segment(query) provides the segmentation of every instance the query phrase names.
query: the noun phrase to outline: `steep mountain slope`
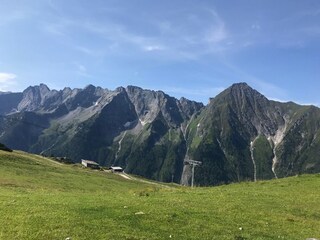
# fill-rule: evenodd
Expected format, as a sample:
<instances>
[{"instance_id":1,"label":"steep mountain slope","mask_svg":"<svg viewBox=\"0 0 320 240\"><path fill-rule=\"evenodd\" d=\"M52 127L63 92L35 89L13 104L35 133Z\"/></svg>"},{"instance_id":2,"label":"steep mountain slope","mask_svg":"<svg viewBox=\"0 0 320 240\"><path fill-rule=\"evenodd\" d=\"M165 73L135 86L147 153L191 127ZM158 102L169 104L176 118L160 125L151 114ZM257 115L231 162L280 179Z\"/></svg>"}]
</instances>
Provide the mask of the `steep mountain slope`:
<instances>
[{"instance_id":1,"label":"steep mountain slope","mask_svg":"<svg viewBox=\"0 0 320 240\"><path fill-rule=\"evenodd\" d=\"M180 126L187 124L193 114L199 112L203 105L186 99L178 100L161 92L146 90L132 86L111 91L90 85L83 89L72 89L66 88L60 91L51 90L43 84L39 86L29 87L23 93L23 97L16 107L16 112L13 108L10 114L0 117L0 139L14 149L19 149L47 155L67 156L76 161L83 159L93 159L103 165L121 165L128 172L163 181L174 181L179 182L181 177L186 146Z\"/></svg>"},{"instance_id":2,"label":"steep mountain slope","mask_svg":"<svg viewBox=\"0 0 320 240\"><path fill-rule=\"evenodd\" d=\"M203 161L202 167L197 169L196 176L200 185L216 184L247 180L270 179L276 177L283 177L306 172L320 172L318 157L320 147L318 139L320 118L320 110L312 106L300 106L293 103L282 103L271 101L244 83L240 83L232 86L214 98L196 119L190 124L188 131L190 138L188 143L192 157Z\"/></svg>"},{"instance_id":3,"label":"steep mountain slope","mask_svg":"<svg viewBox=\"0 0 320 240\"><path fill-rule=\"evenodd\" d=\"M196 185L211 185L248 180L267 179L290 176L295 174L320 172L320 162L318 158L320 151L319 129L320 123L320 110L313 106L302 106L292 103L283 103L271 101L245 83L239 83L232 86L210 100L208 106L182 98L178 100L160 91L145 90L135 86L121 87L113 91L90 85L82 89L74 89L66 88L60 91L51 90L45 85L30 87L20 94L0 94L0 100L5 102L0 119L0 141L11 148L40 153L44 155L66 156L76 161L83 159L92 159L105 166L118 165L124 167L127 172L166 182L173 181L186 185L190 183L191 167L183 162L186 158L202 161L202 166L196 168L195 173Z\"/></svg>"}]
</instances>

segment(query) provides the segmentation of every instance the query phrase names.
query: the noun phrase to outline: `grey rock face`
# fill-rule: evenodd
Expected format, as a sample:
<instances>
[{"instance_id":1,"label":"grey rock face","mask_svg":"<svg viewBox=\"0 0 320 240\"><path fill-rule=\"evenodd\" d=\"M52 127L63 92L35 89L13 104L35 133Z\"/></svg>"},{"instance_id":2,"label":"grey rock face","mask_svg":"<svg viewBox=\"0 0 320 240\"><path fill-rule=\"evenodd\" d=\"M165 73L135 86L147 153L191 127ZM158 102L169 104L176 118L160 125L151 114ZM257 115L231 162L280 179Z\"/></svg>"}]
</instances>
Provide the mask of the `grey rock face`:
<instances>
[{"instance_id":1,"label":"grey rock face","mask_svg":"<svg viewBox=\"0 0 320 240\"><path fill-rule=\"evenodd\" d=\"M180 101L163 93L164 92L158 91L144 90L138 87L128 86L126 90L131 101L134 105L138 116L141 123L144 124L152 122L158 116L160 112L170 127L177 127L196 112L200 110L203 106L203 104L183 99Z\"/></svg>"},{"instance_id":2,"label":"grey rock face","mask_svg":"<svg viewBox=\"0 0 320 240\"><path fill-rule=\"evenodd\" d=\"M23 93L23 98L22 100L17 107L18 111L34 111L39 109L43 104L48 96L47 96L50 92L49 88L45 85L44 84L40 84L40 86L30 87L27 88Z\"/></svg>"},{"instance_id":3,"label":"grey rock face","mask_svg":"<svg viewBox=\"0 0 320 240\"><path fill-rule=\"evenodd\" d=\"M269 179L275 177L283 177L296 174L320 172L320 163L318 159L320 144L320 110L312 106L302 106L292 103L279 103L268 99L244 83L233 85L209 101L208 106L182 98L178 100L160 91L147 90L134 86L120 87L113 91L89 85L82 89L51 90L44 84L28 88L22 93L0 93L0 140L10 148L57 156L66 156L77 162L82 158L96 160L99 164L110 166L114 164L122 166L126 171L157 180L181 182L187 185L190 178L190 168L184 165L184 159L192 159L202 161L202 166L195 169L196 185L212 185L246 180Z\"/></svg>"}]
</instances>

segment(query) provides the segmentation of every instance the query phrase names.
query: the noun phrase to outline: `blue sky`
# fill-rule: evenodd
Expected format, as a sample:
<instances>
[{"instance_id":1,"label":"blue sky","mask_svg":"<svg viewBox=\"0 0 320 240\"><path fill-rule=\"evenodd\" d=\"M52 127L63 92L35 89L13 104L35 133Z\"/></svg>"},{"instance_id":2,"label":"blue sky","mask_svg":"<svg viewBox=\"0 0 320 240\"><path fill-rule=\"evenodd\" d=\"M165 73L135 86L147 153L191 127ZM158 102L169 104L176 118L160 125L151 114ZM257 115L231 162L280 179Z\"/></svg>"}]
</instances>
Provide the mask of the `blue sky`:
<instances>
[{"instance_id":1,"label":"blue sky","mask_svg":"<svg viewBox=\"0 0 320 240\"><path fill-rule=\"evenodd\" d=\"M0 91L20 91L31 85L43 83L54 89L62 89L66 86L82 88L89 84L111 89L121 86L136 85L145 88L163 91L178 98L182 96L206 103L209 98L236 82L246 82L269 98L284 101L294 101L304 104L320 105L320 1L316 0L174 0L152 1L148 0L0 0Z\"/></svg>"}]
</instances>

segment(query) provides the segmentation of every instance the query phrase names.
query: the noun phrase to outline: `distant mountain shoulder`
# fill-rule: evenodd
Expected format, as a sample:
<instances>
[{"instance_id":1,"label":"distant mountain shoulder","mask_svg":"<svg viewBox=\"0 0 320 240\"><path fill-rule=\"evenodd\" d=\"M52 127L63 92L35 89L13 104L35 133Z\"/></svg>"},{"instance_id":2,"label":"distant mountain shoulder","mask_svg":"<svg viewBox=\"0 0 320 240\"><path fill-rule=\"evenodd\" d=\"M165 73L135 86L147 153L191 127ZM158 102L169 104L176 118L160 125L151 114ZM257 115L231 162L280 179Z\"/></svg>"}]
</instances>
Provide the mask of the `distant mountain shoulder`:
<instances>
[{"instance_id":1,"label":"distant mountain shoulder","mask_svg":"<svg viewBox=\"0 0 320 240\"><path fill-rule=\"evenodd\" d=\"M89 85L83 89L50 90L45 84L28 88L22 93L12 93L0 94L0 141L11 148L60 157L65 156L77 162L83 159L92 159L105 166L117 165L123 167L127 172L166 182L172 181L186 185L190 183L191 169L184 159L191 159L202 161L202 165L195 169L195 183L199 185L213 185L241 181L277 178L303 173L311 173L320 172L320 163L318 159L320 146L320 111L317 107L271 101L245 83L239 83L231 86L210 100L209 104L205 106L200 103L183 98L179 100L160 91L152 91L133 86L120 87L113 91Z\"/></svg>"}]
</instances>

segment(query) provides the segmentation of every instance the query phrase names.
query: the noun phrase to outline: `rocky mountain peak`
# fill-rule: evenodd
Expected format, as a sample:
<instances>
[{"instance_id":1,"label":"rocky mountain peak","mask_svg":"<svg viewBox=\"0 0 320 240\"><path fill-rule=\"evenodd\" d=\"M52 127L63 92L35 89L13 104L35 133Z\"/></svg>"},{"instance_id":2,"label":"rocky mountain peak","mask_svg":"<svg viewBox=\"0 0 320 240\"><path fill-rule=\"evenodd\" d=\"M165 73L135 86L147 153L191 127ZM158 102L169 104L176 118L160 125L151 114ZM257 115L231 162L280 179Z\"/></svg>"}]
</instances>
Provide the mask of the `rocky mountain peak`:
<instances>
[{"instance_id":1,"label":"rocky mountain peak","mask_svg":"<svg viewBox=\"0 0 320 240\"><path fill-rule=\"evenodd\" d=\"M82 90L87 91L95 91L96 87L94 85L90 84L88 85Z\"/></svg>"},{"instance_id":2,"label":"rocky mountain peak","mask_svg":"<svg viewBox=\"0 0 320 240\"><path fill-rule=\"evenodd\" d=\"M237 89L253 89L245 82L238 82L240 83L235 83L230 86L230 88Z\"/></svg>"},{"instance_id":3,"label":"rocky mountain peak","mask_svg":"<svg viewBox=\"0 0 320 240\"><path fill-rule=\"evenodd\" d=\"M198 112L204 107L203 103L192 101L187 99L183 97L181 99L180 97L179 103L181 110L185 115L190 117L191 116Z\"/></svg>"},{"instance_id":4,"label":"rocky mountain peak","mask_svg":"<svg viewBox=\"0 0 320 240\"><path fill-rule=\"evenodd\" d=\"M41 84L38 86L30 86L25 90L23 92L23 97L21 101L18 106L18 111L33 111L39 108L43 102L43 101L48 94L50 93L50 89L45 84Z\"/></svg>"},{"instance_id":5,"label":"rocky mountain peak","mask_svg":"<svg viewBox=\"0 0 320 240\"><path fill-rule=\"evenodd\" d=\"M89 85L82 89L78 88L73 89L67 88L59 91L51 90L44 84L27 88L23 93L0 94L0 141L11 148L60 156L68 155L76 161L85 158L97 160L100 164L108 166L115 164L124 167L127 172L163 181L179 181L185 178L188 183L189 168L184 165L184 159L188 158L201 160L204 164L195 171L197 184L206 185L226 183L245 180L268 179L306 172L320 172L320 166L317 155L320 143L317 139L320 135L320 110L315 107L300 106L296 104L271 101L245 83L237 83L228 88L211 100L207 106L184 98L179 100L161 91L148 90L133 86L121 87L113 91Z\"/></svg>"},{"instance_id":6,"label":"rocky mountain peak","mask_svg":"<svg viewBox=\"0 0 320 240\"><path fill-rule=\"evenodd\" d=\"M126 89L127 91L131 92L138 91L142 91L143 89L139 87L131 85L128 85Z\"/></svg>"},{"instance_id":7,"label":"rocky mountain peak","mask_svg":"<svg viewBox=\"0 0 320 240\"><path fill-rule=\"evenodd\" d=\"M39 85L39 90L42 95L44 95L49 92L50 92L50 90L48 86L42 83Z\"/></svg>"},{"instance_id":8,"label":"rocky mountain peak","mask_svg":"<svg viewBox=\"0 0 320 240\"><path fill-rule=\"evenodd\" d=\"M118 92L122 93L120 92L126 92L126 89L125 88L121 86L122 87L117 87L115 91Z\"/></svg>"},{"instance_id":9,"label":"rocky mountain peak","mask_svg":"<svg viewBox=\"0 0 320 240\"><path fill-rule=\"evenodd\" d=\"M284 119L279 108L275 108L272 102L270 101L263 95L251 87L246 83L238 83L231 86L218 95L209 103L208 107L212 113L216 111L224 112L225 116L232 117L232 123L243 124L247 131L252 137L258 134L270 135L274 135L278 128L284 124Z\"/></svg>"},{"instance_id":10,"label":"rocky mountain peak","mask_svg":"<svg viewBox=\"0 0 320 240\"><path fill-rule=\"evenodd\" d=\"M258 104L269 104L269 100L259 92L252 88L246 83L236 83L231 86L223 91L210 101L211 105L224 104L228 104L239 109L242 109L247 106L252 107L253 107Z\"/></svg>"},{"instance_id":11,"label":"rocky mountain peak","mask_svg":"<svg viewBox=\"0 0 320 240\"><path fill-rule=\"evenodd\" d=\"M233 84L230 88L225 91L228 91L231 95L232 97L239 101L244 100L242 99L246 98L250 101L255 101L256 99L260 99L267 100L267 98L263 96L263 95L254 89L250 87L247 83L236 83L238 84Z\"/></svg>"}]
</instances>

